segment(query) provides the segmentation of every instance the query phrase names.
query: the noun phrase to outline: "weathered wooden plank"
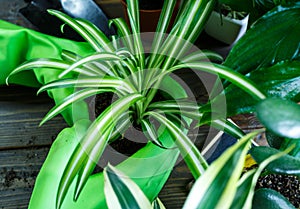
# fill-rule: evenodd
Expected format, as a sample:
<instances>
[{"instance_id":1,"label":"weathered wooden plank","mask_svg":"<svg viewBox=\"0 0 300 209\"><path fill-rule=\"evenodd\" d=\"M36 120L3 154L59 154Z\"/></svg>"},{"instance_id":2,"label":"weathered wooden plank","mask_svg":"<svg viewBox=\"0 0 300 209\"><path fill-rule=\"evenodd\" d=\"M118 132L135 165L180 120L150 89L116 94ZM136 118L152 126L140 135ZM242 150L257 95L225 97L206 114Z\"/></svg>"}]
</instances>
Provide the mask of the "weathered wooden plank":
<instances>
[{"instance_id":1,"label":"weathered wooden plank","mask_svg":"<svg viewBox=\"0 0 300 209\"><path fill-rule=\"evenodd\" d=\"M39 96L35 96L35 89L13 86L15 87L0 87L0 149L9 149L21 147L42 146L50 145L62 129L67 126L62 117L60 116L56 117L40 127L38 125L47 112L53 106L53 102L46 94Z\"/></svg>"},{"instance_id":2,"label":"weathered wooden plank","mask_svg":"<svg viewBox=\"0 0 300 209\"><path fill-rule=\"evenodd\" d=\"M1 150L0 153L0 207L5 209L28 208L28 205L34 183L37 175L44 161L49 150L49 147L45 147L41 148L32 147L32 148L21 149L7 150Z\"/></svg>"}]
</instances>

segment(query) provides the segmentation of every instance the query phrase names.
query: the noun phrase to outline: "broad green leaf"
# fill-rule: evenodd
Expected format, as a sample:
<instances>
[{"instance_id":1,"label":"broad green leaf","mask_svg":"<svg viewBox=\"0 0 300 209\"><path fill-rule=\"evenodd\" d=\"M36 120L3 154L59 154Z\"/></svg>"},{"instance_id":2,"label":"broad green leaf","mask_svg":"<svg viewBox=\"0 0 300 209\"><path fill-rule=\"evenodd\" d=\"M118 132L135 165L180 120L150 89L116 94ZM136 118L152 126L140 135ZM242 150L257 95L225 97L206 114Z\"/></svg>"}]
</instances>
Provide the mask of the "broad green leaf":
<instances>
[{"instance_id":1,"label":"broad green leaf","mask_svg":"<svg viewBox=\"0 0 300 209\"><path fill-rule=\"evenodd\" d=\"M300 159L287 154L282 157L270 163L266 168L271 172L273 172L281 174L295 175L299 176L300 174ZM278 153L282 151L280 151L276 149L268 147L253 147L250 151L250 153L257 163L260 163L270 156Z\"/></svg>"},{"instance_id":2,"label":"broad green leaf","mask_svg":"<svg viewBox=\"0 0 300 209\"><path fill-rule=\"evenodd\" d=\"M265 135L266 135L266 139L270 147L272 147L278 149L280 148L284 141L284 138L279 136L268 130L266 130Z\"/></svg>"},{"instance_id":3,"label":"broad green leaf","mask_svg":"<svg viewBox=\"0 0 300 209\"><path fill-rule=\"evenodd\" d=\"M263 205L263 207L265 209L295 209L295 207L283 196L279 193L271 189L263 188L256 191L253 200L253 204L252 209L261 209Z\"/></svg>"},{"instance_id":4,"label":"broad green leaf","mask_svg":"<svg viewBox=\"0 0 300 209\"><path fill-rule=\"evenodd\" d=\"M236 186L241 175L245 160L247 152L249 148L251 140L254 137L259 133L257 132L253 132L243 137L238 143L237 143L231 147L226 150L219 158L210 165L206 171L201 177L197 179L189 195L188 196L183 208L188 209L210 208L219 209L217 208L224 209L229 208L234 198L237 187Z\"/></svg>"},{"instance_id":5,"label":"broad green leaf","mask_svg":"<svg viewBox=\"0 0 300 209\"><path fill-rule=\"evenodd\" d=\"M166 126L166 127L169 131L173 139L188 167L195 179L202 175L209 165L207 163L197 148L193 143L181 129L177 127L174 123L159 113L153 111L151 112L147 112L147 114L157 120L162 124Z\"/></svg>"},{"instance_id":6,"label":"broad green leaf","mask_svg":"<svg viewBox=\"0 0 300 209\"><path fill-rule=\"evenodd\" d=\"M246 76L256 84L258 88L264 90L264 91L268 97L279 97L295 101L300 101L300 61L291 61L279 63L271 67L263 68L258 69L249 73L249 74ZM225 90L225 94L227 102L227 112L228 116L244 113L254 112L257 101L252 98L248 96L246 92L234 85L229 85ZM223 95L221 95L220 98L216 97L214 103L223 102Z\"/></svg>"},{"instance_id":7,"label":"broad green leaf","mask_svg":"<svg viewBox=\"0 0 300 209\"><path fill-rule=\"evenodd\" d=\"M295 148L288 154L296 158L300 159L300 140L298 139L292 139L284 138L282 141L280 148L280 150L283 150L289 148L287 147L295 146Z\"/></svg>"},{"instance_id":8,"label":"broad green leaf","mask_svg":"<svg viewBox=\"0 0 300 209\"><path fill-rule=\"evenodd\" d=\"M269 98L262 101L257 105L256 109L256 113L257 117L264 126L268 129L280 136L289 138L294 139L300 139L300 105L293 102L277 98Z\"/></svg>"},{"instance_id":9,"label":"broad green leaf","mask_svg":"<svg viewBox=\"0 0 300 209\"><path fill-rule=\"evenodd\" d=\"M275 64L278 62L286 60L294 60L299 58L300 26L299 15L300 17L300 3L297 3L290 6L278 6L258 20L236 44L231 51L224 64L243 74L246 74L251 71L261 67L267 67Z\"/></svg>"},{"instance_id":10,"label":"broad green leaf","mask_svg":"<svg viewBox=\"0 0 300 209\"><path fill-rule=\"evenodd\" d=\"M107 204L109 209L151 209L152 207L149 201L140 188L126 175L110 165L108 165L104 170L104 177L105 181L104 186L104 190Z\"/></svg>"},{"instance_id":11,"label":"broad green leaf","mask_svg":"<svg viewBox=\"0 0 300 209\"><path fill-rule=\"evenodd\" d=\"M82 163L87 162L87 159L95 147L99 141L104 142L109 141L109 138L103 138L106 132L109 127L114 126L119 121L117 121L124 112L137 101L143 98L140 94L130 94L126 96L119 99L106 109L91 125L87 131L85 136L80 141L68 162L67 166L66 166L62 177L60 181L56 201L57 208L60 208L63 201L71 184L75 177L85 164ZM80 193L80 191L75 191L75 194ZM103 149L104 149L104 146L99 146ZM98 150L99 152L103 152L103 150Z\"/></svg>"}]
</instances>

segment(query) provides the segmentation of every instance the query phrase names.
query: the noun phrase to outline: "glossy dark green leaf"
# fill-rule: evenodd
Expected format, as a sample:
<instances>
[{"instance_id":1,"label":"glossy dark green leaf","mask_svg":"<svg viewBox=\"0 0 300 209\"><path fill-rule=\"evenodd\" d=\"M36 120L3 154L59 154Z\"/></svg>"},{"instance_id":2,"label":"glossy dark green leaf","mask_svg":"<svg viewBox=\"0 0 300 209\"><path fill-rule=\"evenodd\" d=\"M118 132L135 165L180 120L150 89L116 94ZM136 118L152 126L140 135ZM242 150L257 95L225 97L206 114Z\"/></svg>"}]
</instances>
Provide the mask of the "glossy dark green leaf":
<instances>
[{"instance_id":1,"label":"glossy dark green leaf","mask_svg":"<svg viewBox=\"0 0 300 209\"><path fill-rule=\"evenodd\" d=\"M282 157L272 162L266 167L269 171L281 174L298 175L300 175L300 159L287 154ZM256 162L259 163L263 162L264 160L272 155L279 153L280 151L276 149L269 147L255 147L251 148L250 153Z\"/></svg>"},{"instance_id":2,"label":"glossy dark green leaf","mask_svg":"<svg viewBox=\"0 0 300 209\"><path fill-rule=\"evenodd\" d=\"M258 20L236 44L231 51L224 64L234 69L243 74L246 74L252 70L256 69L259 67L269 66L284 60L293 60L299 58L300 26L299 15L300 17L300 2L291 6L278 6Z\"/></svg>"},{"instance_id":3,"label":"glossy dark green leaf","mask_svg":"<svg viewBox=\"0 0 300 209\"><path fill-rule=\"evenodd\" d=\"M258 69L248 74L247 77L251 80L257 85L259 89L264 90L268 97L279 97L295 101L300 101L300 61L294 61L290 62L288 61L286 62L279 63L271 67ZM255 105L257 101L247 95L247 93L242 90L234 85L229 85L225 90L225 94L227 102L227 113L230 117L230 115L236 115L236 114L253 112L255 109ZM222 104L224 95L220 95L222 96L217 96L213 102L216 104L221 103Z\"/></svg>"},{"instance_id":4,"label":"glossy dark green leaf","mask_svg":"<svg viewBox=\"0 0 300 209\"><path fill-rule=\"evenodd\" d=\"M268 129L280 136L293 139L300 139L300 105L293 102L277 98L269 98L262 101L257 105L256 109L256 113L257 117L264 126Z\"/></svg>"},{"instance_id":5,"label":"glossy dark green leaf","mask_svg":"<svg viewBox=\"0 0 300 209\"><path fill-rule=\"evenodd\" d=\"M283 196L279 193L271 189L264 188L256 191L254 196L253 201L252 209L262 209L260 208L269 209L295 209L295 207Z\"/></svg>"},{"instance_id":6,"label":"glossy dark green leaf","mask_svg":"<svg viewBox=\"0 0 300 209\"><path fill-rule=\"evenodd\" d=\"M266 135L266 139L269 145L269 146L274 148L279 149L284 141L284 138L277 135L268 130L266 130L265 135Z\"/></svg>"},{"instance_id":7,"label":"glossy dark green leaf","mask_svg":"<svg viewBox=\"0 0 300 209\"><path fill-rule=\"evenodd\" d=\"M300 140L298 139L290 139L287 138L283 139L283 141L281 145L280 150L283 150L291 146L295 146L295 148L288 154L290 155L299 159L300 159Z\"/></svg>"}]
</instances>

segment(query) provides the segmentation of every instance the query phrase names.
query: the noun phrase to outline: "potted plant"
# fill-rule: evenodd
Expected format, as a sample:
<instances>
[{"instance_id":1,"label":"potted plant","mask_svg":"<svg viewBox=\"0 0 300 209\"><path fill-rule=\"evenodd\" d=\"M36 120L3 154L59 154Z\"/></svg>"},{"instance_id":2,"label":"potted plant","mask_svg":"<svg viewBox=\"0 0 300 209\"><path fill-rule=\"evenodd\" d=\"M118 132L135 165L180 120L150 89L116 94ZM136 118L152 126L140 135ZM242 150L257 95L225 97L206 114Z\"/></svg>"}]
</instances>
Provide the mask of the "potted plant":
<instances>
[{"instance_id":1,"label":"potted plant","mask_svg":"<svg viewBox=\"0 0 300 209\"><path fill-rule=\"evenodd\" d=\"M247 13L243 12L239 12L232 10L229 6L224 4L220 4L212 13L205 27L205 32L209 35L217 40L218 40L229 45L233 44L234 43L246 32L248 24L248 19L249 17Z\"/></svg>"},{"instance_id":2,"label":"potted plant","mask_svg":"<svg viewBox=\"0 0 300 209\"><path fill-rule=\"evenodd\" d=\"M198 106L195 102L188 100L184 89L169 76L173 71L189 66L223 76L235 83L238 78L248 84L248 79L242 78L229 69L218 65L211 65L205 61L207 57L220 60L220 56L209 52L205 53L196 51L188 56L184 54L190 50L188 41L194 41L201 30L214 2L190 2L184 5L169 38L165 40L163 34L166 32L176 1L166 1L150 53L144 50L140 35L139 16L136 1L127 1L132 34L123 19L115 19L111 21L118 29L121 40L115 39L110 40L99 30L95 26L84 20L73 19L60 12L50 10L49 12L64 21L76 30L87 40L88 44L74 44L75 52L81 52L80 56L73 52L62 50L60 45L54 56L47 58L40 58L36 51L29 51L28 57L38 57L17 67L9 76L7 82L15 75L30 69L34 69L40 83L45 84L40 90L49 92L56 102L56 106L47 114L42 124L63 111L65 118L73 127L62 131L53 146L37 180L29 208L47 207L52 208L92 208L105 206L104 197L95 193L97 186L101 194L103 179L102 174L96 174L89 178L93 170L109 141L118 140L124 131L115 127L127 128L131 124L139 126L152 142L133 156L119 165L137 179L146 192L150 199L156 196L175 162L179 151L160 148L174 147L172 140L176 136L175 142L195 177L199 176L206 164L199 152L187 136L185 125L189 126L190 120L181 121L181 115L192 119L200 117L197 111ZM90 122L87 104L83 100L93 95L104 92L114 92L117 98L95 121ZM163 96L167 101L152 101L159 90L165 90L168 96ZM44 41L56 44L62 43L69 49L68 42L42 36ZM153 118L166 128L157 139L158 127L150 122ZM186 13L192 17L199 15L204 17L196 21L192 18L186 20ZM245 89L257 97L264 96L246 87ZM178 103L183 105L182 114L177 112L181 108L173 98L179 99ZM159 158L165 159L163 164L156 164ZM41 198L41 192L46 189L48 194ZM184 108L196 110L193 115ZM27 38L36 34L29 32ZM146 170L145 174L141 176L141 170ZM170 91L166 86L173 86ZM238 131L232 132L236 134L242 134ZM58 59L57 55L61 55L62 59ZM150 164L146 163L149 157ZM161 44L166 45L161 49ZM163 112L168 113L164 117ZM144 169L146 164L148 168Z\"/></svg>"},{"instance_id":3,"label":"potted plant","mask_svg":"<svg viewBox=\"0 0 300 209\"><path fill-rule=\"evenodd\" d=\"M213 1L199 2L190 1L184 5L169 36L161 35L166 32L172 11L175 5L173 0L164 4L167 12L163 12L154 39L151 51L144 51L140 34L136 1L127 1L132 33L122 19L111 20L111 24L116 24L121 39L108 39L96 28L86 21L73 19L57 11L48 11L76 29L89 43L76 43L46 36L25 30L26 36L18 35L18 28L6 24L2 31L10 30L18 41L30 36L31 42L42 44L42 50L36 51L31 47L24 57L24 49L20 50L21 58L39 58L27 62L13 69L20 61L11 62L7 60L4 72L9 75L8 81L21 82L32 81L35 85L39 84L34 80L15 77L20 73L25 73L32 69L39 82L43 85L39 91L46 91L56 100L56 105L46 116L42 124L61 112L72 127L62 131L53 145L37 180L29 208L90 208L105 207L103 173L91 174L108 141L118 140L120 135L124 133L122 124L127 125L131 120L133 125L140 125L150 142L130 158L118 165L119 169L135 181L142 189L150 201L154 200L173 167L179 152L180 152L196 180L203 174L204 179L210 181L199 180L206 185L207 191L221 191L210 189L220 185L213 184L215 176L219 177L226 173L227 180L220 197L229 190L231 201L235 196L236 189L230 184L251 181L251 192L246 194L244 187L237 191L253 198L253 180L259 175L253 171L240 181L239 179L244 158L251 140L255 133L244 137L244 133L227 119L228 116L253 110L258 102L267 102L265 94L269 96L275 82L270 82L266 93L262 92L256 87L264 84L257 82L262 73L268 72L267 68L259 68L262 61L254 62L254 58L245 63L245 57L236 55L243 44L255 36L255 30L262 30L266 21L274 21L274 16L281 17L281 12L288 13L297 9L297 5L290 8L279 9L263 18L235 47L223 65L207 63L206 57L220 61L220 57L216 53L194 51L190 53L188 42L193 42L201 31L213 7ZM198 125L207 124L226 131L238 138L245 137L240 142L227 152L210 168L198 150L185 133L190 126L191 119L198 121ZM208 104L202 105L188 99L186 90L169 75L174 71L186 67L219 75L224 79L225 90L220 93L218 91ZM111 91L116 94L116 100L94 121L90 121L87 104L84 100L89 96ZM225 93L228 103L227 113L222 116L222 97ZM283 153L278 153L260 166L259 171ZM245 55L259 49L252 43L250 51L246 46ZM158 91L162 93L162 99L154 100ZM240 94L244 101L232 99ZM225 168L227 161L232 163L229 170ZM290 93L297 98L288 87L283 90ZM246 76L251 70L255 64L255 70ZM223 198L219 198L220 203L226 202ZM158 122L158 126L152 124L153 120ZM66 51L61 49L69 49L75 52ZM244 91L253 96L244 95ZM6 50L12 50L17 51L11 47ZM276 77L280 77L281 70ZM277 79L269 77L271 81ZM194 18L199 15L203 18ZM167 127L161 131L162 126ZM26 74L32 78L32 74ZM263 161L267 158L262 156Z\"/></svg>"}]
</instances>

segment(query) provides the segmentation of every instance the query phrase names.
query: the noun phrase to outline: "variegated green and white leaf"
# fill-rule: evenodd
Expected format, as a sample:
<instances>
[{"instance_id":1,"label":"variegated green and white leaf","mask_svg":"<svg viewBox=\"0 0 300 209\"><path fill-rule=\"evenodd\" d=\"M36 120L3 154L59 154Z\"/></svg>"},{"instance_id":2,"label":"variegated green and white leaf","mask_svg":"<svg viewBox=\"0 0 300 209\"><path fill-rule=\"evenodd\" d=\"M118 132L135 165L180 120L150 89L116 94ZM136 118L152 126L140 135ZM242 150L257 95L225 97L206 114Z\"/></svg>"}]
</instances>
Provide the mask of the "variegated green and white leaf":
<instances>
[{"instance_id":1,"label":"variegated green and white leaf","mask_svg":"<svg viewBox=\"0 0 300 209\"><path fill-rule=\"evenodd\" d=\"M133 93L135 90L133 86L129 83L125 82L125 81L120 79L107 76L102 78L100 77L80 77L76 79L63 79L56 81L51 82L41 87L38 91L38 93L52 89L59 88L66 88L70 87L77 88L91 88L108 89L113 92Z\"/></svg>"},{"instance_id":2,"label":"variegated green and white leaf","mask_svg":"<svg viewBox=\"0 0 300 209\"><path fill-rule=\"evenodd\" d=\"M109 209L134 209L132 208L141 209L152 209L150 202L145 195L141 189L126 175L110 165L108 165L104 170L104 183L105 181L104 190L107 204Z\"/></svg>"},{"instance_id":3,"label":"variegated green and white leaf","mask_svg":"<svg viewBox=\"0 0 300 209\"><path fill-rule=\"evenodd\" d=\"M83 67L87 69L92 72L93 72L97 75L102 76L104 76L109 70L108 66L103 63L98 62L94 62L92 63L88 63L83 65ZM82 56L76 54L70 51L64 50L62 50L61 56L63 60L69 61L69 62L73 63L78 61L83 58L82 57Z\"/></svg>"},{"instance_id":4,"label":"variegated green and white leaf","mask_svg":"<svg viewBox=\"0 0 300 209\"><path fill-rule=\"evenodd\" d=\"M105 51L111 52L115 51L111 42L102 31L98 29L99 28L90 22L84 19L76 19L77 22L85 28L96 41L103 49Z\"/></svg>"},{"instance_id":5,"label":"variegated green and white leaf","mask_svg":"<svg viewBox=\"0 0 300 209\"><path fill-rule=\"evenodd\" d=\"M90 32L74 19L65 14L61 12L56 10L48 9L48 13L55 16L67 24L82 36L95 50L99 52L102 51L101 45L98 44L98 43Z\"/></svg>"},{"instance_id":6,"label":"variegated green and white leaf","mask_svg":"<svg viewBox=\"0 0 300 209\"><path fill-rule=\"evenodd\" d=\"M179 128L171 121L167 119L167 118L156 112L151 111L146 114L150 116L157 120L162 124L166 126L170 133L181 154L189 168L191 172L196 179L204 173L208 166L207 162L205 160L196 147L183 131Z\"/></svg>"},{"instance_id":7,"label":"variegated green and white leaf","mask_svg":"<svg viewBox=\"0 0 300 209\"><path fill-rule=\"evenodd\" d=\"M6 79L6 83L8 84L9 82L9 78L13 75L23 71L35 69L52 68L50 69L60 70L64 70L70 67L70 63L68 62L56 59L39 58L37 59L33 59L24 63L20 65L12 71ZM87 70L83 70L76 68L75 67L74 71L82 73L83 75L92 76L96 75L96 74Z\"/></svg>"},{"instance_id":8,"label":"variegated green and white leaf","mask_svg":"<svg viewBox=\"0 0 300 209\"><path fill-rule=\"evenodd\" d=\"M189 63L181 64L177 65L168 70L170 72L187 67L192 69L199 70L215 74L227 80L247 92L255 98L259 100L265 99L266 97L264 93L262 93L252 81L248 79L244 76L237 72L225 66L210 63L202 62L191 62L193 63Z\"/></svg>"},{"instance_id":9,"label":"variegated green and white leaf","mask_svg":"<svg viewBox=\"0 0 300 209\"><path fill-rule=\"evenodd\" d=\"M229 208L234 198L236 191L236 186L239 180L243 168L246 155L248 150L250 146L251 139L259 133L257 132L253 132L243 137L238 143L233 146L229 148L215 161L210 165L206 171L201 177L197 179L189 195L188 196L183 208L186 209L206 208L223 209Z\"/></svg>"},{"instance_id":10,"label":"variegated green and white leaf","mask_svg":"<svg viewBox=\"0 0 300 209\"><path fill-rule=\"evenodd\" d=\"M110 61L120 61L121 59L120 57L113 53L105 52L100 52L83 58L73 64L59 75L60 79L61 78L70 72L79 67L85 64L89 63L93 63L96 61L101 61L105 62ZM103 68L100 70L102 70L106 73L112 76L117 75L117 73L116 72L112 72L113 68L107 69L108 68Z\"/></svg>"},{"instance_id":11,"label":"variegated green and white leaf","mask_svg":"<svg viewBox=\"0 0 300 209\"><path fill-rule=\"evenodd\" d=\"M230 208L231 209L241 209L239 208L247 209L251 209L252 207L252 201L254 194L257 181L263 170L272 162L280 158L285 155L293 149L291 146L290 148L289 148L283 152L279 152L266 158L263 162L259 164L259 167L255 170L250 171L245 174L240 180L238 183L238 187L236 193L235 198Z\"/></svg>"},{"instance_id":12,"label":"variegated green and white leaf","mask_svg":"<svg viewBox=\"0 0 300 209\"><path fill-rule=\"evenodd\" d=\"M144 97L139 94L130 94L121 98L116 101L102 112L98 118L92 123L88 130L86 134L80 142L69 160L59 184L56 202L56 207L60 208L63 201L71 184L75 177L81 169L85 166L83 163L88 163L87 159L92 152L98 153L94 149L99 141L99 148L103 148L106 141L109 141L109 138L104 138L105 134L103 133L109 133L110 128L114 126L119 122L117 121L123 113L127 111L128 108ZM75 191L75 195L79 193L78 191ZM102 150L98 150L99 154Z\"/></svg>"},{"instance_id":13,"label":"variegated green and white leaf","mask_svg":"<svg viewBox=\"0 0 300 209\"><path fill-rule=\"evenodd\" d=\"M133 44L132 35L130 30L127 24L123 18L116 18L109 21L109 23L110 27L113 23L117 28L118 29L117 31L119 35L119 37L123 42L126 48L127 47L131 53L134 53L134 48Z\"/></svg>"},{"instance_id":14,"label":"variegated green and white leaf","mask_svg":"<svg viewBox=\"0 0 300 209\"><path fill-rule=\"evenodd\" d=\"M87 88L89 89L83 89L72 94L65 98L64 100L57 104L50 110L48 112L41 122L40 121L40 126L57 115L63 111L68 107L74 103L85 99L89 97L97 94L101 92L104 92L104 90L100 89L93 89Z\"/></svg>"}]
</instances>

